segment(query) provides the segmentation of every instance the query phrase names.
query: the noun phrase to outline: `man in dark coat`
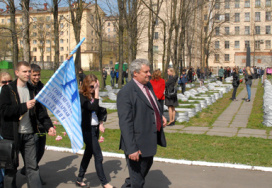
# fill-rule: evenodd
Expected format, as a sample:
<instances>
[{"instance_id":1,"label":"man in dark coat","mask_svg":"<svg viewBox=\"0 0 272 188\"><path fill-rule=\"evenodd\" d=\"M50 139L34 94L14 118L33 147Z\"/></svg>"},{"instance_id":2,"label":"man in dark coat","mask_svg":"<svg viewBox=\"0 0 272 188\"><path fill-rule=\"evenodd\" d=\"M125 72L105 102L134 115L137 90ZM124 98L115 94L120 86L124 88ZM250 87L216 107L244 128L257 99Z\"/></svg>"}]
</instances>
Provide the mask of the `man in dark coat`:
<instances>
[{"instance_id":1,"label":"man in dark coat","mask_svg":"<svg viewBox=\"0 0 272 188\"><path fill-rule=\"evenodd\" d=\"M30 77L31 69L28 63L23 61L17 63L15 73L18 79L3 87L0 97L0 105L1 121L2 135L4 139L14 140L17 156L16 163L14 169L6 169L5 173L4 182L5 188L16 188L16 176L18 164L18 155L19 150L23 156L26 167L26 174L28 187L32 188L41 188L42 184L40 178L38 164L37 166L36 154L35 133L39 132L37 124L37 118L48 132L48 134L52 136L56 135L56 131L52 126L51 121L41 104L36 102L34 98L35 92L32 86L28 82Z\"/></svg>"},{"instance_id":2,"label":"man in dark coat","mask_svg":"<svg viewBox=\"0 0 272 188\"><path fill-rule=\"evenodd\" d=\"M121 130L120 149L124 150L129 171L130 178L127 178L126 183L126 187L132 187L143 188L145 181L145 177L148 173L152 165L154 156L157 150L157 144L166 147L166 142L163 127L166 126L166 120L162 115L160 105L154 93L152 86L149 81L149 77L151 76L150 71L149 62L144 59L135 59L130 65L130 69L133 79L120 90L117 96L117 107L119 119L119 125Z\"/></svg>"}]
</instances>

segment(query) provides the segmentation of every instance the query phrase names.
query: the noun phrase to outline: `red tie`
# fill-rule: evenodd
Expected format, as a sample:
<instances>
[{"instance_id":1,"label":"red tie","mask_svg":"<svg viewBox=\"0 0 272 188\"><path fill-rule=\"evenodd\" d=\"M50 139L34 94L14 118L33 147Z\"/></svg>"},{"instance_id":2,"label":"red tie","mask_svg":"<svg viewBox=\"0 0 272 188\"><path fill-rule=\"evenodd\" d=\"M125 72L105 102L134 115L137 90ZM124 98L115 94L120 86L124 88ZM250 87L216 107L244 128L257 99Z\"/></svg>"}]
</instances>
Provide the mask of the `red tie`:
<instances>
[{"instance_id":1,"label":"red tie","mask_svg":"<svg viewBox=\"0 0 272 188\"><path fill-rule=\"evenodd\" d=\"M157 131L160 131L161 127L161 119L160 114L154 102L153 98L152 98L148 88L146 87L148 86L144 86L145 89L149 99L154 110L156 118L157 127Z\"/></svg>"}]
</instances>

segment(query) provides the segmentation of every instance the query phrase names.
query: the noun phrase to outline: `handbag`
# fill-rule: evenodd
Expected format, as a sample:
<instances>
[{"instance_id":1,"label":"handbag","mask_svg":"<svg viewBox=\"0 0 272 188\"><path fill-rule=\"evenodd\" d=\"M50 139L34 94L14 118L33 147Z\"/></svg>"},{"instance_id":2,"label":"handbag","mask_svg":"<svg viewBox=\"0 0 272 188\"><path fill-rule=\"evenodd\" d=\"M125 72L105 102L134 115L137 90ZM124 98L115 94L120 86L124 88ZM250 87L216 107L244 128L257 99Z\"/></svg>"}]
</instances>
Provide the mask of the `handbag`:
<instances>
[{"instance_id":1,"label":"handbag","mask_svg":"<svg viewBox=\"0 0 272 188\"><path fill-rule=\"evenodd\" d=\"M177 96L177 88L175 87L174 86L173 91L170 92L167 88L165 91L165 96L168 98L172 98L176 96Z\"/></svg>"},{"instance_id":2,"label":"handbag","mask_svg":"<svg viewBox=\"0 0 272 188\"><path fill-rule=\"evenodd\" d=\"M0 168L10 169L14 169L15 167L15 160L16 154L15 145L13 140L2 139L1 141L0 139Z\"/></svg>"}]
</instances>

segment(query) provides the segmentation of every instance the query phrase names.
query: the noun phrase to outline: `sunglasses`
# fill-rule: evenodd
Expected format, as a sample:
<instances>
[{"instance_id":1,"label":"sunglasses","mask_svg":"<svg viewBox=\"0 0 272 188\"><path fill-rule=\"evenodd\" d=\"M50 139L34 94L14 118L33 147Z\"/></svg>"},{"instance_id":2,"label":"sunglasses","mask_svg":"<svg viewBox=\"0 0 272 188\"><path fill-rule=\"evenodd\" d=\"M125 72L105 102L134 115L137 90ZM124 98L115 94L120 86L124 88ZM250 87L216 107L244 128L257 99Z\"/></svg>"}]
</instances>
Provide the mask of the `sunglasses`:
<instances>
[{"instance_id":1,"label":"sunglasses","mask_svg":"<svg viewBox=\"0 0 272 188\"><path fill-rule=\"evenodd\" d=\"M93 89L94 89L94 85L90 85L90 88Z\"/></svg>"},{"instance_id":2,"label":"sunglasses","mask_svg":"<svg viewBox=\"0 0 272 188\"><path fill-rule=\"evenodd\" d=\"M12 82L12 80L7 80L9 81L3 81L0 83L4 84L7 84Z\"/></svg>"}]
</instances>

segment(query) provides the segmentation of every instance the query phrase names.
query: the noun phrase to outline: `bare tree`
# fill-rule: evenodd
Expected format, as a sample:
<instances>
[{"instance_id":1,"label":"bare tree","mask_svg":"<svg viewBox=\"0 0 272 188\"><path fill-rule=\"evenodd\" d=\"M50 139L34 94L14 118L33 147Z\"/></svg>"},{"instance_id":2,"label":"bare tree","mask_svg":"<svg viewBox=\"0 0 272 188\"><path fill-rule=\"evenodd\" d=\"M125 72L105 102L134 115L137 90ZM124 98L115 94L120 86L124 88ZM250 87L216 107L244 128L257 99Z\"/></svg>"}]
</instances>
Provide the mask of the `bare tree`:
<instances>
[{"instance_id":1,"label":"bare tree","mask_svg":"<svg viewBox=\"0 0 272 188\"><path fill-rule=\"evenodd\" d=\"M22 10L22 18L23 32L22 30L23 38L23 44L24 60L30 63L31 62L30 49L29 29L29 8L30 0L21 0L21 5L20 3Z\"/></svg>"},{"instance_id":2,"label":"bare tree","mask_svg":"<svg viewBox=\"0 0 272 188\"><path fill-rule=\"evenodd\" d=\"M60 1L61 0L52 0L53 2L53 9L54 25L54 36L55 44L54 48L55 52L54 61L54 70L58 70L57 69L59 66L59 58L60 54L59 47L59 30L58 13L58 5Z\"/></svg>"},{"instance_id":3,"label":"bare tree","mask_svg":"<svg viewBox=\"0 0 272 188\"><path fill-rule=\"evenodd\" d=\"M124 42L123 38L124 36L124 22L125 6L125 0L118 0L119 17L119 33L118 31L119 37L119 75L118 84L118 88L121 88L122 84L121 77L122 79L122 75L120 73L122 72L123 68L123 60Z\"/></svg>"}]
</instances>

